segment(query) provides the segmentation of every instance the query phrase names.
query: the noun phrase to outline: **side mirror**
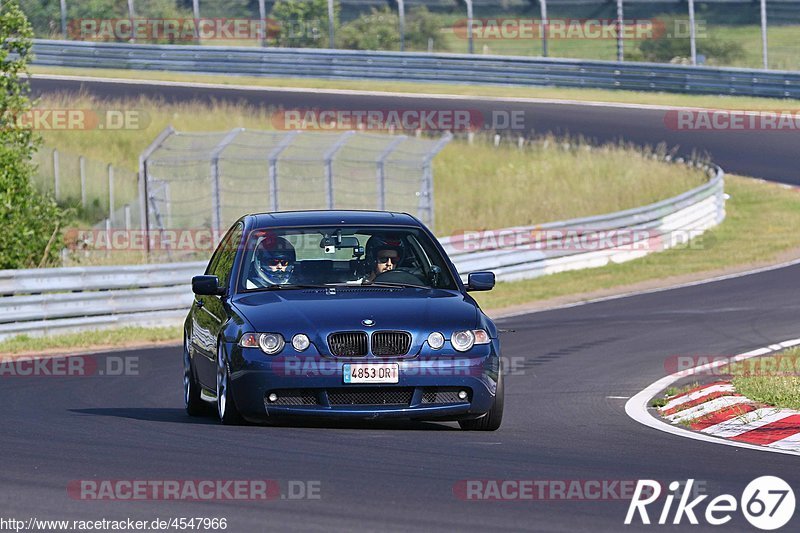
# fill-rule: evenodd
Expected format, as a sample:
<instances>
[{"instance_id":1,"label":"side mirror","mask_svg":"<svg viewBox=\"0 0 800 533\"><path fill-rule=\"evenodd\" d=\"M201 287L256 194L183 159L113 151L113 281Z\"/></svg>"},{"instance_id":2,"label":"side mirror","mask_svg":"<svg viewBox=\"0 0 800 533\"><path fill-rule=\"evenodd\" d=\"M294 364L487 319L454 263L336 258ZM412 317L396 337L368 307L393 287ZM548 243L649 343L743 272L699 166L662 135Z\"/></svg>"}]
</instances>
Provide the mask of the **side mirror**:
<instances>
[{"instance_id":1,"label":"side mirror","mask_svg":"<svg viewBox=\"0 0 800 533\"><path fill-rule=\"evenodd\" d=\"M492 289L495 284L495 273L486 271L488 272L474 272L469 274L468 276L467 291L487 291Z\"/></svg>"},{"instance_id":2,"label":"side mirror","mask_svg":"<svg viewBox=\"0 0 800 533\"><path fill-rule=\"evenodd\" d=\"M217 276L209 275L202 275L192 277L192 290L197 295L206 295L210 296L215 295L221 295L224 291L224 289L219 287L219 280Z\"/></svg>"}]
</instances>

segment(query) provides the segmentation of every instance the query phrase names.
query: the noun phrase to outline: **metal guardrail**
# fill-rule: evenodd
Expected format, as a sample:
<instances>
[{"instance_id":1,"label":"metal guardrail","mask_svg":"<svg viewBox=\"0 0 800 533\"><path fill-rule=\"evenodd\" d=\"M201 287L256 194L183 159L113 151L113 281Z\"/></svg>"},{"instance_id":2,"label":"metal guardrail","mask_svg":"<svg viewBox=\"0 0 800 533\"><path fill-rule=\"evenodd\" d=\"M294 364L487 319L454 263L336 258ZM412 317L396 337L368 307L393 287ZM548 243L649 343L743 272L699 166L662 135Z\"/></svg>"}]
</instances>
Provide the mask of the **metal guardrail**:
<instances>
[{"instance_id":1,"label":"metal guardrail","mask_svg":"<svg viewBox=\"0 0 800 533\"><path fill-rule=\"evenodd\" d=\"M192 302L190 282L192 276L204 272L205 262L103 267L79 267L0 271L0 339L22 334L45 334L128 325L158 326L181 324ZM499 280L525 279L562 271L596 267L630 260L676 244L669 238L675 230L695 236L721 222L725 216L724 173L718 167L706 167L712 179L705 184L673 198L642 207L610 214L526 227L509 228L492 232L497 235L516 235L534 232L563 230L562 241L578 236L586 250L570 248L553 236L540 250L535 246L472 241L469 234L440 239L462 277L477 270L493 270ZM633 236L630 244L605 246L600 231L623 231Z\"/></svg>"},{"instance_id":2,"label":"metal guardrail","mask_svg":"<svg viewBox=\"0 0 800 533\"><path fill-rule=\"evenodd\" d=\"M800 72L688 66L664 64L519 57L333 50L162 45L35 40L33 49L36 56L33 65L49 66L174 71L234 75L311 77L337 79L365 79L391 81L410 81L592 88L789 98L800 98Z\"/></svg>"}]
</instances>

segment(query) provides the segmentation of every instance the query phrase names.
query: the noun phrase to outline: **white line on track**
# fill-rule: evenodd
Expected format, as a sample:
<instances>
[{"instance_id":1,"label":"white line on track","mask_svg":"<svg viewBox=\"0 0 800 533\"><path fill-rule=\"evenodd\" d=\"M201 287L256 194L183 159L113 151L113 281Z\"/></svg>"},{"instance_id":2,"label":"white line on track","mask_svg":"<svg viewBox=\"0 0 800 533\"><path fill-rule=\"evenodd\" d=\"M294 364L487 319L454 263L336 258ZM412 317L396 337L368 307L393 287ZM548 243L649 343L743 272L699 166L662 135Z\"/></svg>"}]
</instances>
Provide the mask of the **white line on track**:
<instances>
[{"instance_id":1,"label":"white line on track","mask_svg":"<svg viewBox=\"0 0 800 533\"><path fill-rule=\"evenodd\" d=\"M634 396L626 403L625 412L634 420L644 425L660 431L687 438L729 446L769 452L800 456L800 451L773 447L756 445L713 437L705 434L673 426L653 416L648 410L648 403L657 394L682 378L697 373L706 371L724 365L800 345L800 338L773 344L768 347L760 348L738 355L730 360L714 362L699 366L689 370L683 370L660 379L649 386Z\"/></svg>"}]
</instances>

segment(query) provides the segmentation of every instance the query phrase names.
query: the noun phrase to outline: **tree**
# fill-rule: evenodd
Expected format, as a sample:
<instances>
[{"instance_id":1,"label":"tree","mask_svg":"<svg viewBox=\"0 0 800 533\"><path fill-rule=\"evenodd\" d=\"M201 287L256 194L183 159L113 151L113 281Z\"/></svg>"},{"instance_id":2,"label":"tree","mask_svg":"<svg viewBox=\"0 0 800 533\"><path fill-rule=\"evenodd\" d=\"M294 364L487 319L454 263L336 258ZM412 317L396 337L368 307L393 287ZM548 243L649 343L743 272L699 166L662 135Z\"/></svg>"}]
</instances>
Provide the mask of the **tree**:
<instances>
[{"instance_id":1,"label":"tree","mask_svg":"<svg viewBox=\"0 0 800 533\"><path fill-rule=\"evenodd\" d=\"M31 55L33 30L19 7L18 0L0 0L0 94L0 269L19 268L42 266L56 263L62 240L60 232L67 213L60 209L53 199L45 197L36 190L31 181L35 168L32 162L32 157L41 141L23 117L31 111L32 105L29 96L30 89L27 80L27 68Z\"/></svg>"}]
</instances>

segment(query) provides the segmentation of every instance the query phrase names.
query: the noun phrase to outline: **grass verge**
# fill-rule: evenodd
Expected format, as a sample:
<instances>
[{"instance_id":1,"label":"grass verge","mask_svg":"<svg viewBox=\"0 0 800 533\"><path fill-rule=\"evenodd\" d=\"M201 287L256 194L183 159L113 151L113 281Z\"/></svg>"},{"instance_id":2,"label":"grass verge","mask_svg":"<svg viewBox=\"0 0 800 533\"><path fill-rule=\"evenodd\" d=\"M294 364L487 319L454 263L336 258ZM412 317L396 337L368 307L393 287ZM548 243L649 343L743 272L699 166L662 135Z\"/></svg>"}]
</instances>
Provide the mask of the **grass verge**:
<instances>
[{"instance_id":1,"label":"grass verge","mask_svg":"<svg viewBox=\"0 0 800 533\"><path fill-rule=\"evenodd\" d=\"M27 354L36 355L52 353L67 353L71 351L80 351L110 349L171 342L180 342L182 333L182 326L151 328L139 327L124 327L116 329L97 330L77 333L61 334L48 337L35 337L23 335L13 337L0 342L0 355L16 355Z\"/></svg>"},{"instance_id":2,"label":"grass verge","mask_svg":"<svg viewBox=\"0 0 800 533\"><path fill-rule=\"evenodd\" d=\"M317 78L292 78L210 75L191 73L178 73L158 71L139 71L123 69L79 69L60 67L33 67L30 71L34 74L51 74L197 83L206 83L228 85L242 85L272 88L288 88L327 89L418 94L432 94L487 97L573 100L577 101L660 105L738 110L774 110L787 108L787 100L755 97L692 95L653 92L549 87L525 87L414 82L384 82L369 80L333 80Z\"/></svg>"},{"instance_id":3,"label":"grass verge","mask_svg":"<svg viewBox=\"0 0 800 533\"><path fill-rule=\"evenodd\" d=\"M733 384L737 392L753 400L777 407L800 410L800 375L797 370L800 366L800 348L794 348L782 354L773 356L763 357L757 360L758 367L762 371L754 372L749 372L753 365L736 365L732 368Z\"/></svg>"},{"instance_id":4,"label":"grass verge","mask_svg":"<svg viewBox=\"0 0 800 533\"><path fill-rule=\"evenodd\" d=\"M727 203L727 217L722 224L694 240L690 245L655 253L634 261L593 269L561 273L518 282L498 283L494 290L484 293L475 293L475 297L484 309L499 309L569 295L576 295L606 289L628 286L646 281L659 280L664 284L671 284L669 280L686 275L714 271L737 266L775 262L777 258L786 252L800 248L800 234L795 229L800 226L800 192L775 184L730 175L726 177L726 190L730 197ZM758 239L753 238L754 233L759 235Z\"/></svg>"}]
</instances>

